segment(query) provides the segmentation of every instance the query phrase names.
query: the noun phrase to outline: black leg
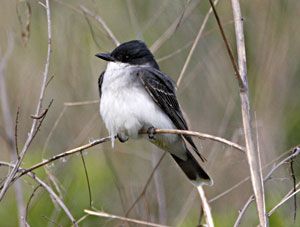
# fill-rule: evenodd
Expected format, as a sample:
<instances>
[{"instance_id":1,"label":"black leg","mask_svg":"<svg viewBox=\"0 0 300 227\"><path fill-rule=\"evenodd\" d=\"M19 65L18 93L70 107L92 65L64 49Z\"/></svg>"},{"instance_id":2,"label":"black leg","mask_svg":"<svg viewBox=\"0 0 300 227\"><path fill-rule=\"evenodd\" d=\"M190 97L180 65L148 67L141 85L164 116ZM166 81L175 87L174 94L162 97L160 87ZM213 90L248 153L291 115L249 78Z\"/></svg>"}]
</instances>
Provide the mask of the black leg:
<instances>
[{"instance_id":1,"label":"black leg","mask_svg":"<svg viewBox=\"0 0 300 227\"><path fill-rule=\"evenodd\" d=\"M155 139L154 135L156 134L155 129L152 125L151 127L149 127L147 131L148 137L149 139L154 140L155 140Z\"/></svg>"},{"instance_id":2,"label":"black leg","mask_svg":"<svg viewBox=\"0 0 300 227\"><path fill-rule=\"evenodd\" d=\"M117 137L121 143L124 143L130 138L124 135L118 134L117 134Z\"/></svg>"}]
</instances>

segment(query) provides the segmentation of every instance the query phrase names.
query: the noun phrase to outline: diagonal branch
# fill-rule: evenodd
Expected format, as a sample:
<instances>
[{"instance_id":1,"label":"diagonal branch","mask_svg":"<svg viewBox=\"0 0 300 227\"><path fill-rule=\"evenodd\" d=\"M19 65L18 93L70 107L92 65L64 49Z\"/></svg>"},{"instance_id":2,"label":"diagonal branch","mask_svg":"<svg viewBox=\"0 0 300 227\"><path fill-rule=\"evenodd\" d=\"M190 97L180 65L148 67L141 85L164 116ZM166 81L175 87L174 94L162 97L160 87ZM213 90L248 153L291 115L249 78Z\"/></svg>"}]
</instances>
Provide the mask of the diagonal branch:
<instances>
[{"instance_id":1,"label":"diagonal branch","mask_svg":"<svg viewBox=\"0 0 300 227\"><path fill-rule=\"evenodd\" d=\"M185 74L187 67L190 61L196 47L203 33L205 27L210 16L212 12L212 8L210 8L205 17L197 35L190 50L188 55L186 59L183 67L181 71L178 79L176 84L178 88L180 84L184 74ZM214 3L214 5L217 5L219 1L220 0L215 0Z\"/></svg>"},{"instance_id":2,"label":"diagonal branch","mask_svg":"<svg viewBox=\"0 0 300 227\"><path fill-rule=\"evenodd\" d=\"M87 15L93 18L99 23L100 23L103 28L107 34L108 36L113 42L117 47L120 43L115 36L106 23L100 16L95 14L85 7L86 6L80 5L81 10Z\"/></svg>"}]
</instances>

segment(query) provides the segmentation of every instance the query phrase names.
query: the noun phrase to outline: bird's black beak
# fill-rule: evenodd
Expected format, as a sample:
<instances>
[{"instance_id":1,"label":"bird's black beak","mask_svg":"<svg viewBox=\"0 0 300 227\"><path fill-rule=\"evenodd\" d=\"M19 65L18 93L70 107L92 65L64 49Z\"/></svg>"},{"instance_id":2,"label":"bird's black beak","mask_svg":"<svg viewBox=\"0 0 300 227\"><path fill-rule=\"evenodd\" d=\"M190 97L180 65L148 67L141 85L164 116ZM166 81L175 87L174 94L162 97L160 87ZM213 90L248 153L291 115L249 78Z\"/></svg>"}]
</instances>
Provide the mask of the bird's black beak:
<instances>
[{"instance_id":1,"label":"bird's black beak","mask_svg":"<svg viewBox=\"0 0 300 227\"><path fill-rule=\"evenodd\" d=\"M95 55L97 57L102 59L106 61L113 61L111 62L115 61L114 57L112 57L110 53L99 53Z\"/></svg>"}]
</instances>

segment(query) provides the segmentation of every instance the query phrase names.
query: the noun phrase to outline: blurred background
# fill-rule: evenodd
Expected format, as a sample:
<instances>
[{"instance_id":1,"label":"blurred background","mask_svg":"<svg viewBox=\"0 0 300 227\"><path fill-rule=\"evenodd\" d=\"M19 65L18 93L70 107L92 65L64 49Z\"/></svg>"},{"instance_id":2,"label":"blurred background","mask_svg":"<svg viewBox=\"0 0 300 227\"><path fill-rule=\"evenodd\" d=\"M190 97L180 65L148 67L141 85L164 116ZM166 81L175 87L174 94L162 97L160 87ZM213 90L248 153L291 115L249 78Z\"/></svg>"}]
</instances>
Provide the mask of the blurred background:
<instances>
[{"instance_id":1,"label":"blurred background","mask_svg":"<svg viewBox=\"0 0 300 227\"><path fill-rule=\"evenodd\" d=\"M120 42L141 38L151 47L162 71L177 81L191 47L209 9L209 2L205 0L139 0L85 0L51 0L52 44L49 78L53 77L47 87L43 107L53 99L53 103L36 137L30 147L22 165L25 168L50 157L98 138L107 136L107 132L99 115L97 79L107 64L93 56L98 52L111 51L115 46L100 24L95 18L83 13L82 6L103 19ZM244 22L251 104L255 119L254 124L265 175L272 167L271 162L300 143L300 35L299 22L300 2L296 0L285 1L277 0L260 1L256 0L248 1L240 0ZM238 85L214 16L211 15L184 74L177 91L178 98L189 119L192 130L223 137L244 146ZM30 115L34 114L38 100L47 51L47 22L45 8L35 0L2 0L0 10L0 54L1 60L8 51L12 51L3 67L2 96L5 87L11 119L13 123L19 107L18 134L19 149L23 147L32 123ZM113 150L109 142L92 148L83 152L89 178L93 208L113 214L123 216L142 191L153 169L163 152L145 140L117 143ZM197 226L200 214L200 200L196 191L173 161L166 154L151 180L144 195L130 212L129 217L172 226ZM218 196L249 176L248 166L245 154L216 142L194 139L207 160L205 167L215 181L213 186L204 188L211 207L216 226L232 226L244 204L252 193L251 183L246 181L222 197ZM80 155L71 155L34 172L59 194L76 219L84 216L84 209L90 209L88 184ZM70 221L45 190L40 187L31 197L37 183L25 175L19 180L23 193L24 205L32 197L27 210L27 222L32 226L71 226ZM273 208L293 186L289 162L280 168L265 185L267 210ZM11 187L0 205L0 226L18 226L18 217L15 190ZM270 218L270 226L298 226L300 222L299 209L294 222L294 200L292 199L276 211ZM220 0L217 9L231 46L235 52L235 40L231 2ZM10 162L13 155L5 135L7 120L2 102L0 117L0 161ZM89 216L80 222L80 226L120 226L121 222L116 220ZM255 207L252 203L241 222L241 226L256 226L258 222ZM293 164L297 180L300 176L300 158L296 158ZM7 167L0 166L1 183L8 171ZM94 101L83 105L79 103L87 101Z\"/></svg>"}]
</instances>

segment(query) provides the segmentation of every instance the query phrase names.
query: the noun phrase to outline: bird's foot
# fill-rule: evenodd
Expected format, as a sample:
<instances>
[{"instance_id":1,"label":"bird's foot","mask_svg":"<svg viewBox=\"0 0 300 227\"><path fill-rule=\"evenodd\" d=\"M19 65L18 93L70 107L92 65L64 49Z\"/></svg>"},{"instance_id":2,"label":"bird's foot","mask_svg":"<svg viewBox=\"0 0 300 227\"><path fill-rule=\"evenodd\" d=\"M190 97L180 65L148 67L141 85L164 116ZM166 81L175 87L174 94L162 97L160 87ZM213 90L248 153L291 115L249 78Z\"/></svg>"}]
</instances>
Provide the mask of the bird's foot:
<instances>
[{"instance_id":1,"label":"bird's foot","mask_svg":"<svg viewBox=\"0 0 300 227\"><path fill-rule=\"evenodd\" d=\"M123 134L118 133L117 136L117 137L121 143L126 143L124 142L128 141L129 137Z\"/></svg>"},{"instance_id":2,"label":"bird's foot","mask_svg":"<svg viewBox=\"0 0 300 227\"><path fill-rule=\"evenodd\" d=\"M155 140L155 133L156 135L155 128L152 126L147 129L148 138L151 140Z\"/></svg>"}]
</instances>

